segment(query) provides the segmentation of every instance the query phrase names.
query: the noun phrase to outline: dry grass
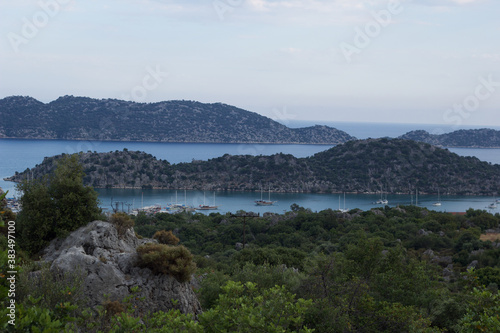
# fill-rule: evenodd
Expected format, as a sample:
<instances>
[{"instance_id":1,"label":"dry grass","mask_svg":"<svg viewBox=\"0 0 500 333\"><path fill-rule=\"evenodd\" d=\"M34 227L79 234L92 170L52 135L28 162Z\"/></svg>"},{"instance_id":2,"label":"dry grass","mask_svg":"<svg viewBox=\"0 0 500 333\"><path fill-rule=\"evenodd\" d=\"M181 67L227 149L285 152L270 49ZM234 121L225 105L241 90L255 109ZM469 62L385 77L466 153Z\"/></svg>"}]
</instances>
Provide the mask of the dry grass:
<instances>
[{"instance_id":1,"label":"dry grass","mask_svg":"<svg viewBox=\"0 0 500 333\"><path fill-rule=\"evenodd\" d=\"M500 240L500 233L489 233L485 234L481 234L480 236L480 240L483 241L496 241Z\"/></svg>"}]
</instances>

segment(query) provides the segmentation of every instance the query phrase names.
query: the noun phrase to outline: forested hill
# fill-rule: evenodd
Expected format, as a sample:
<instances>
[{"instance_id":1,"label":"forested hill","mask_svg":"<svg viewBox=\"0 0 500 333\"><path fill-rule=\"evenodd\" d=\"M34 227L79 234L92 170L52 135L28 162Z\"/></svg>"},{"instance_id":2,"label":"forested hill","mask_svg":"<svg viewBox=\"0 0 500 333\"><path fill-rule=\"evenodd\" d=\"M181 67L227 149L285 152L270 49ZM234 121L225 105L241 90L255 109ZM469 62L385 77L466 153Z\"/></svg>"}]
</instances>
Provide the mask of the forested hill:
<instances>
[{"instance_id":1,"label":"forested hill","mask_svg":"<svg viewBox=\"0 0 500 333\"><path fill-rule=\"evenodd\" d=\"M192 101L168 101L156 103L140 103L111 99L95 99L84 97L65 96L46 104L29 97L12 96L0 100L0 138L60 139L171 142L241 143L291 143L314 144L339 144L355 138L342 131L326 126L315 126L297 129L289 128L267 117L232 106L220 103L208 104Z\"/></svg>"},{"instance_id":2,"label":"forested hill","mask_svg":"<svg viewBox=\"0 0 500 333\"><path fill-rule=\"evenodd\" d=\"M370 140L351 141L307 158L296 158L291 155L279 154L268 156L235 156L227 155L207 161L197 161L172 165L167 161L159 160L147 153L123 150L107 153L80 153L80 159L84 166L86 183L98 188L110 187L184 189L215 190L240 190L255 191L270 187L271 191L292 192L352 192L363 193L383 190L393 193L408 193L418 188L420 193L437 193L438 188L442 194L498 195L500 186L500 165L492 165L472 157L462 157L443 149L423 143L398 139L368 139ZM12 181L20 181L30 175L38 178L54 169L55 161L61 156L47 158L32 170L27 170L12 177Z\"/></svg>"},{"instance_id":3,"label":"forested hill","mask_svg":"<svg viewBox=\"0 0 500 333\"><path fill-rule=\"evenodd\" d=\"M445 147L460 147L483 148L500 148L500 131L484 128L483 129L467 130L459 130L452 132L438 135L436 134L431 134L426 131L420 130L408 132L398 138L417 141Z\"/></svg>"}]
</instances>

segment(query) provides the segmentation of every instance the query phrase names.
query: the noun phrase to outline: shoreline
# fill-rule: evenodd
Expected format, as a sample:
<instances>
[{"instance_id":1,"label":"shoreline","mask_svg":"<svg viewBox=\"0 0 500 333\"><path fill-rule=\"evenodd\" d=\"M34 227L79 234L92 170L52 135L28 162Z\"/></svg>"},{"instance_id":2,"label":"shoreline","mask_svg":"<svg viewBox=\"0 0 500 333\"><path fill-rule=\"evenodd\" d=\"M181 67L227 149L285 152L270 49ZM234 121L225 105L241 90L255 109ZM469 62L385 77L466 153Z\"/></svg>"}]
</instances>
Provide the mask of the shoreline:
<instances>
[{"instance_id":1,"label":"shoreline","mask_svg":"<svg viewBox=\"0 0 500 333\"><path fill-rule=\"evenodd\" d=\"M124 143L128 142L133 143L166 143L189 144L248 144L277 145L320 145L329 146L342 144L349 141L332 143L324 142L317 143L313 142L273 142L251 141L234 141L230 142L210 141L147 141L143 140L139 141L123 139L125 140L112 140L108 139L104 140L97 139L75 138L68 139L60 138L49 138L5 137L0 137L0 140L26 140L49 141L71 141L80 142L84 141L91 142L111 142ZM450 148L467 149L500 149L500 146L454 146L432 145L433 146L444 149ZM348 140L351 141L357 141L361 139ZM399 139L390 137L387 139ZM421 142L420 140L415 142Z\"/></svg>"},{"instance_id":2,"label":"shoreline","mask_svg":"<svg viewBox=\"0 0 500 333\"><path fill-rule=\"evenodd\" d=\"M119 186L114 186L110 187L92 187L96 190L154 190L177 191L184 191L182 190L201 192L221 192L252 193L258 193L262 190L241 190L235 189L213 190L206 190L191 188L169 188L152 186L154 187L141 187ZM318 191L314 192L310 191L300 191L271 191L271 193L280 194L325 194L330 195L334 194L365 195L379 195L381 192L358 191L354 192L350 191L342 192L326 192ZM441 195L452 196L468 196L473 197L490 196L495 197L499 195L495 194L474 194L470 193L460 194L441 193ZM404 192L384 192L384 195L409 195L412 193ZM438 193L423 192L419 192L418 195L438 195ZM7 179L12 177L7 177L2 180L18 184L18 182ZM262 191L267 193L270 191ZM84 186L90 186L89 184Z\"/></svg>"}]
</instances>

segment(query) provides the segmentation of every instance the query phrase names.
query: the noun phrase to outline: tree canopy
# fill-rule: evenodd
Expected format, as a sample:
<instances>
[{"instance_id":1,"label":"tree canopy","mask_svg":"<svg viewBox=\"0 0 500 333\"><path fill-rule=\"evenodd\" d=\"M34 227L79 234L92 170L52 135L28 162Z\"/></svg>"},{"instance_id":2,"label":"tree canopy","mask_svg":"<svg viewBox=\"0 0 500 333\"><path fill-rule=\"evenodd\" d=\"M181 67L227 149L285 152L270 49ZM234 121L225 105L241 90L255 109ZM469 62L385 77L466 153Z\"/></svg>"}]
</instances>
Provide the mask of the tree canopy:
<instances>
[{"instance_id":1,"label":"tree canopy","mask_svg":"<svg viewBox=\"0 0 500 333\"><path fill-rule=\"evenodd\" d=\"M40 179L26 180L18 185L18 190L24 194L21 198L22 211L18 214L17 221L20 234L20 243L22 248L33 254L41 250L53 239L57 237L63 237L72 231L88 223L101 217L101 210L98 205L98 194L92 187L83 185L84 174L77 155L66 155L58 161L55 171L46 177Z\"/></svg>"}]
</instances>

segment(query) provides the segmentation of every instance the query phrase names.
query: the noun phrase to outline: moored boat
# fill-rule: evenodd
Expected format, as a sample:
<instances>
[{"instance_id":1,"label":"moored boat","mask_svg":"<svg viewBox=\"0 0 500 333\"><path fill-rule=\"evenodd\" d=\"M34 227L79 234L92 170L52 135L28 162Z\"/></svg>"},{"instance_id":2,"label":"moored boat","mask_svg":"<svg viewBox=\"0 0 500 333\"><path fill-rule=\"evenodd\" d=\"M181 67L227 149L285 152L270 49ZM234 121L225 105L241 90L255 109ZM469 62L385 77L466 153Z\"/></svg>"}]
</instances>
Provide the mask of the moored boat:
<instances>
[{"instance_id":1,"label":"moored boat","mask_svg":"<svg viewBox=\"0 0 500 333\"><path fill-rule=\"evenodd\" d=\"M270 188L269 190L269 198L268 200L264 200L262 197L262 190L261 193L261 198L260 200L256 200L255 202L257 206L271 206L278 201L271 201L270 196Z\"/></svg>"}]
</instances>

